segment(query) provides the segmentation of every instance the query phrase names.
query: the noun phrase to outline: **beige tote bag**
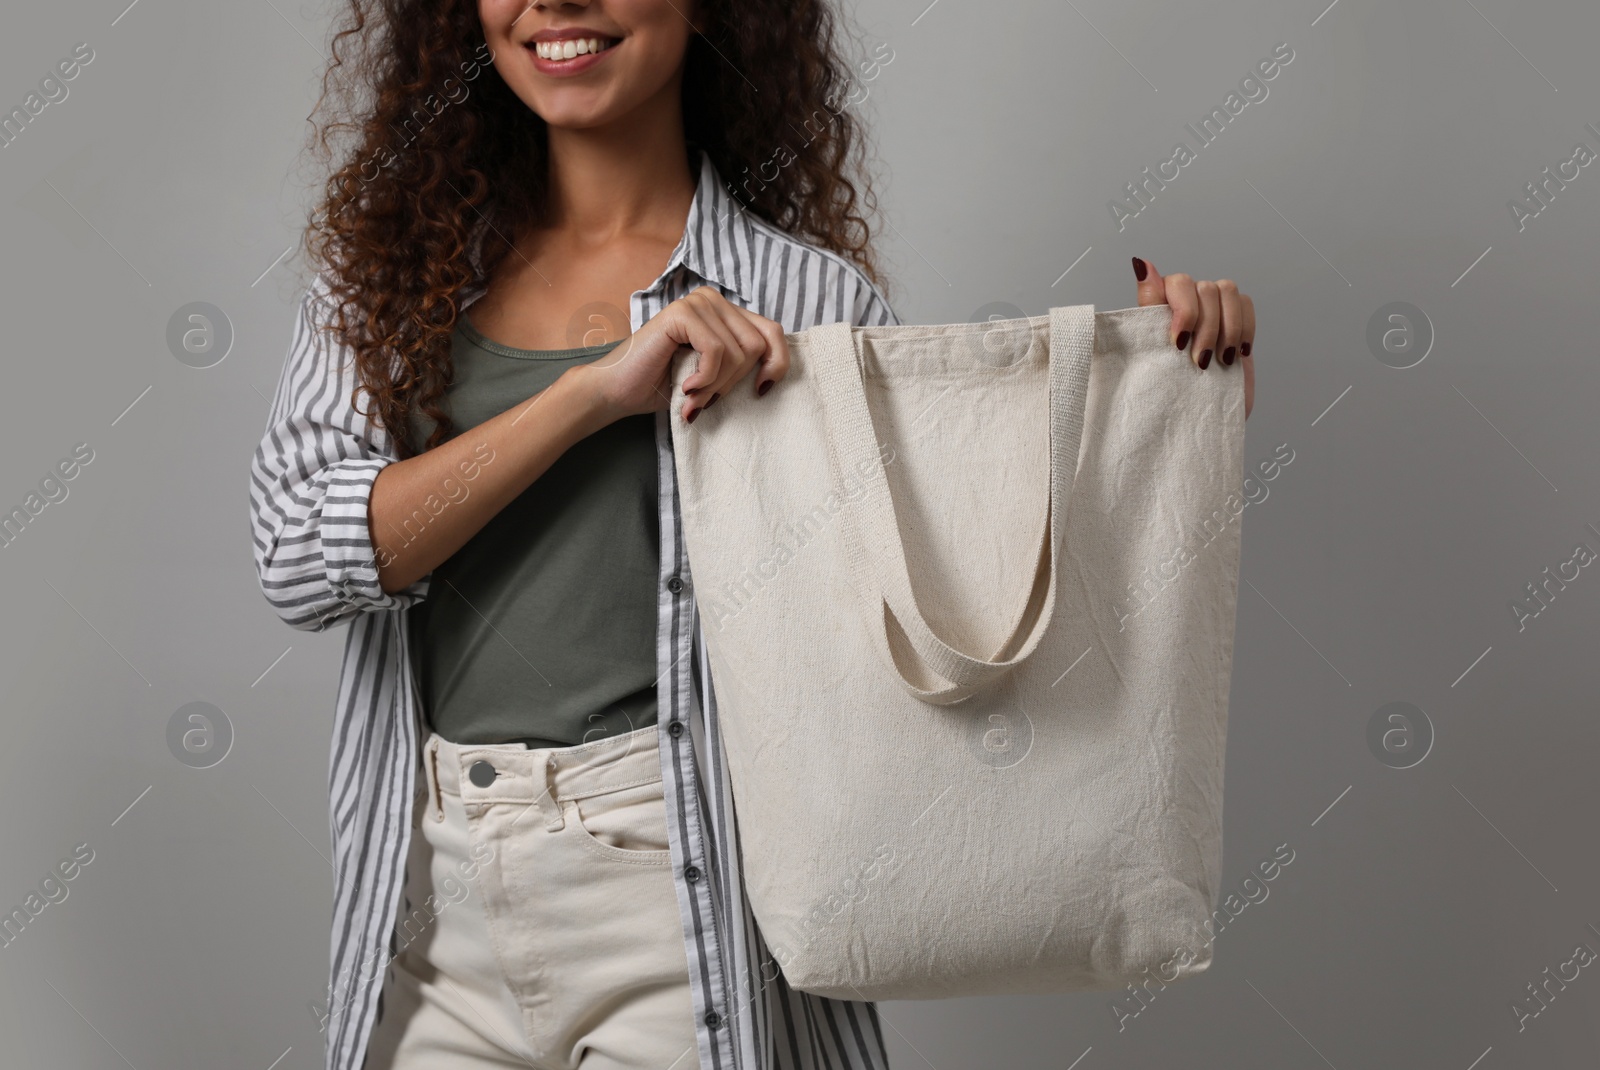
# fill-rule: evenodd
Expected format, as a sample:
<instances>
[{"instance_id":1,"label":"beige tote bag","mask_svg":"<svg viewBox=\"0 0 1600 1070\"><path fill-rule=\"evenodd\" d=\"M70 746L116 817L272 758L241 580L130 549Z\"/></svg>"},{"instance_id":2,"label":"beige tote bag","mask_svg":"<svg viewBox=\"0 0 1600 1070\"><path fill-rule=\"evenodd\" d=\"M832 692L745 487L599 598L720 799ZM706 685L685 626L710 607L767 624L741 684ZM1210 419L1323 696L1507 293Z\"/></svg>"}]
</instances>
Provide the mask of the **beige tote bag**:
<instances>
[{"instance_id":1,"label":"beige tote bag","mask_svg":"<svg viewBox=\"0 0 1600 1070\"><path fill-rule=\"evenodd\" d=\"M1220 874L1224 752L1238 579L1244 402L1242 366L1198 368L1169 342L1171 308L1161 305L1096 314L1092 306L1053 307L1047 315L977 324L818 327L790 335L791 373L763 398L741 388L686 426L676 390L671 423L686 542L726 750L747 895L766 942L793 988L842 999L907 999L1121 987L1132 980L1172 981L1207 969ZM693 369L678 361L677 384Z\"/></svg>"}]
</instances>

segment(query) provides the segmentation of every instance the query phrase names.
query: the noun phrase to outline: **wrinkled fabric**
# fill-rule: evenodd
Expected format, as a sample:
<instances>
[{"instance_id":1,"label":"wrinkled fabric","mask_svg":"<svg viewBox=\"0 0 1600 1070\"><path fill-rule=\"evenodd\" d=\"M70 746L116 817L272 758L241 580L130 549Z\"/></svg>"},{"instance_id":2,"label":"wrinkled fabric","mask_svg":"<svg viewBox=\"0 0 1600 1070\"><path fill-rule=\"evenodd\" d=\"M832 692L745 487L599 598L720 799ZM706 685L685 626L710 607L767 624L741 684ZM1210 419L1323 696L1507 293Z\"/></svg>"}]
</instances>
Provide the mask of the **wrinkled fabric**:
<instances>
[{"instance_id":1,"label":"wrinkled fabric","mask_svg":"<svg viewBox=\"0 0 1600 1070\"><path fill-rule=\"evenodd\" d=\"M768 944L794 988L834 998L901 999L1116 988L1151 975L1167 982L1203 972L1212 962L1208 929L1220 882L1224 756L1238 580L1244 403L1242 368L1201 370L1170 344L1171 308L1161 305L1082 316L1088 380L1078 399L1082 443L1056 470L1070 490L1050 525L1051 436L1067 425L1068 386L1052 384L1054 314L996 323L852 328L850 352L817 344L824 327L791 335L791 374L762 400L732 395L697 418L692 435L672 421L682 514L734 794L749 901ZM886 494L896 527L863 552L880 565L902 550L915 606L936 638L969 658L1011 658L1038 629L1031 655L963 700L939 705L911 693L942 683L877 591L851 573L846 536ZM876 450L852 445L822 385L829 360L852 361ZM1056 541L1055 599L1045 604L1052 538Z\"/></svg>"}]
</instances>

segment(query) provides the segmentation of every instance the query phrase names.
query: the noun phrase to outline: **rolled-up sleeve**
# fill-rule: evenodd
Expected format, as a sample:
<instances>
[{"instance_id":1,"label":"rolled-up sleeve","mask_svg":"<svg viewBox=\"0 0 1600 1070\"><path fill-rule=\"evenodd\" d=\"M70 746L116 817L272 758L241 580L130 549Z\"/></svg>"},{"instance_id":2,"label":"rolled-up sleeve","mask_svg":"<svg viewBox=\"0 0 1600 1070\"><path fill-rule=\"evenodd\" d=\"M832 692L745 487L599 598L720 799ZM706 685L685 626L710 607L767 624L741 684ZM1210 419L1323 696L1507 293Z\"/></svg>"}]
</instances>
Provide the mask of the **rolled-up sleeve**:
<instances>
[{"instance_id":1,"label":"rolled-up sleeve","mask_svg":"<svg viewBox=\"0 0 1600 1070\"><path fill-rule=\"evenodd\" d=\"M281 618L299 630L321 631L360 612L396 608L419 601L427 595L428 576L393 594L382 591L369 526L369 498L379 471L397 459L388 435L354 407L353 394L358 384L352 351L324 329L330 302L325 281L319 276L301 300L294 331L263 436L250 463L250 513L255 561L262 592Z\"/></svg>"}]
</instances>

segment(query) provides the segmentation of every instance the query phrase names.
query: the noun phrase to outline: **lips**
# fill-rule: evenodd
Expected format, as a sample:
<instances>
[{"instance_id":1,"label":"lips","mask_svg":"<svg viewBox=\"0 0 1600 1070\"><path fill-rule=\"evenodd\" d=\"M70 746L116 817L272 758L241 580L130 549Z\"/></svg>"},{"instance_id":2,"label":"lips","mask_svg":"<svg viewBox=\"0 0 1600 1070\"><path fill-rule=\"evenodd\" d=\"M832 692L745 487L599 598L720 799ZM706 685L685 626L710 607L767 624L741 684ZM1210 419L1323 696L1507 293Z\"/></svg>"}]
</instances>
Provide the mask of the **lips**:
<instances>
[{"instance_id":1,"label":"lips","mask_svg":"<svg viewBox=\"0 0 1600 1070\"><path fill-rule=\"evenodd\" d=\"M623 39L586 27L569 27L561 29L546 29L538 31L524 43L536 72L554 78L579 77L597 65L605 64Z\"/></svg>"}]
</instances>

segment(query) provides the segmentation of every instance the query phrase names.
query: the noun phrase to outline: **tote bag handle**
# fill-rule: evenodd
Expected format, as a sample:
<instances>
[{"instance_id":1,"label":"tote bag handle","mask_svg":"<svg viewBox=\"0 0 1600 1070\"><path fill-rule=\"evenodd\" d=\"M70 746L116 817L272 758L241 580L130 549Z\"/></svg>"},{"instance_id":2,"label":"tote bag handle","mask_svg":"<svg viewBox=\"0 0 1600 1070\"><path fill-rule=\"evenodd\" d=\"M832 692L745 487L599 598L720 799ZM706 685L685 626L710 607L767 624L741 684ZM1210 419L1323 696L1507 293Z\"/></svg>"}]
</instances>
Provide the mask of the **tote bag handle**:
<instances>
[{"instance_id":1,"label":"tote bag handle","mask_svg":"<svg viewBox=\"0 0 1600 1070\"><path fill-rule=\"evenodd\" d=\"M983 691L1028 659L1046 632L1053 615L1066 510L1077 472L1095 332L1093 305L1061 306L1049 309L1049 497L1035 580L1016 616L1013 631L989 657L974 656L952 647L933 632L916 601L890 489L865 395L858 328L845 321L808 330L835 491L841 489L843 472L862 472L867 491L856 500L842 494L841 529L853 582L867 604L868 632L885 663L893 667L903 688L916 698L937 705L952 705ZM894 656L890 628L902 634L926 670L947 683L926 688L910 677Z\"/></svg>"}]
</instances>

